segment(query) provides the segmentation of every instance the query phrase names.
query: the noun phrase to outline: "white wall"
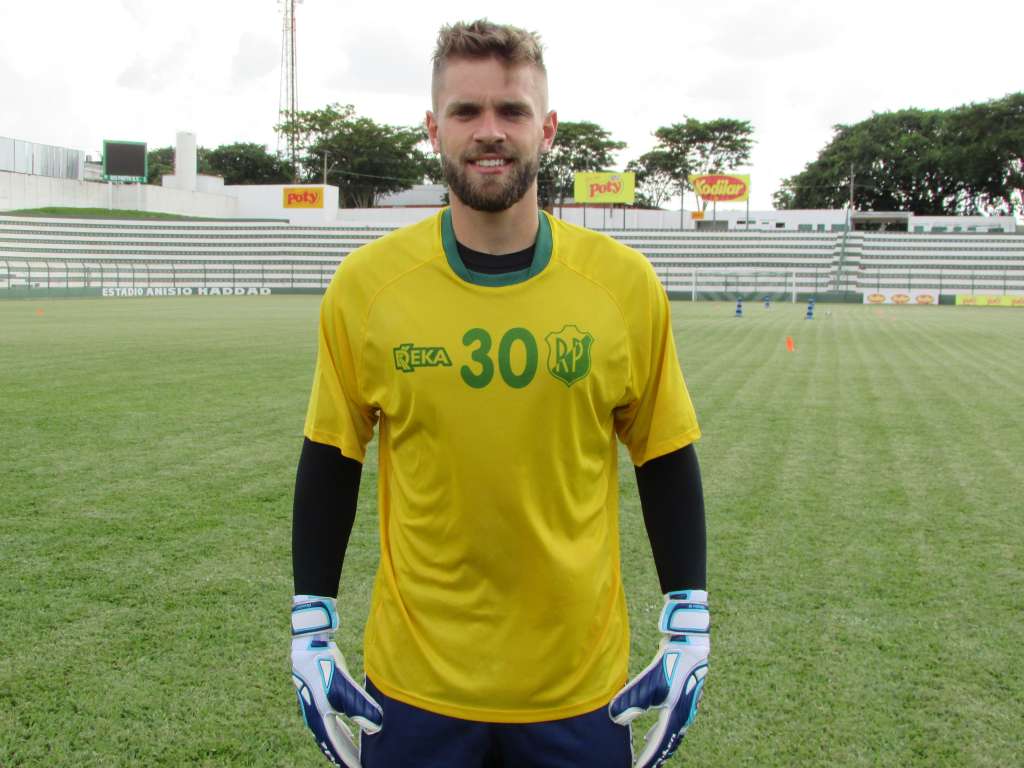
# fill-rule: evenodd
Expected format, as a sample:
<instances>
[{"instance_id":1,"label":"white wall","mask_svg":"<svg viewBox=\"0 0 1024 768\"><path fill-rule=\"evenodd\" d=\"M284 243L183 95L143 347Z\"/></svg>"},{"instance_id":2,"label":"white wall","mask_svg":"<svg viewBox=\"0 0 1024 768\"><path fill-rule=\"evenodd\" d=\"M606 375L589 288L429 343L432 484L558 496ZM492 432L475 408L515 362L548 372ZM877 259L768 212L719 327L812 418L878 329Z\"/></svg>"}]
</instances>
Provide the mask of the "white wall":
<instances>
[{"instance_id":1,"label":"white wall","mask_svg":"<svg viewBox=\"0 0 1024 768\"><path fill-rule=\"evenodd\" d=\"M362 227L397 227L415 223L434 215L438 212L439 208L382 208L360 209L338 209L337 218L333 223L339 226Z\"/></svg>"},{"instance_id":2,"label":"white wall","mask_svg":"<svg viewBox=\"0 0 1024 768\"><path fill-rule=\"evenodd\" d=\"M312 184L301 184L297 185L232 185L224 187L224 194L231 196L237 201L239 218L260 218L287 219L291 224L328 225L337 223L338 214L339 190L336 186ZM321 208L286 208L284 204L284 192L286 188L290 188L317 191L323 196Z\"/></svg>"},{"instance_id":3,"label":"white wall","mask_svg":"<svg viewBox=\"0 0 1024 768\"><path fill-rule=\"evenodd\" d=\"M0 210L12 210L55 206L105 208L161 212L213 218L235 218L239 217L237 200L230 196L183 191L148 185L107 184L36 176L0 171Z\"/></svg>"}]
</instances>

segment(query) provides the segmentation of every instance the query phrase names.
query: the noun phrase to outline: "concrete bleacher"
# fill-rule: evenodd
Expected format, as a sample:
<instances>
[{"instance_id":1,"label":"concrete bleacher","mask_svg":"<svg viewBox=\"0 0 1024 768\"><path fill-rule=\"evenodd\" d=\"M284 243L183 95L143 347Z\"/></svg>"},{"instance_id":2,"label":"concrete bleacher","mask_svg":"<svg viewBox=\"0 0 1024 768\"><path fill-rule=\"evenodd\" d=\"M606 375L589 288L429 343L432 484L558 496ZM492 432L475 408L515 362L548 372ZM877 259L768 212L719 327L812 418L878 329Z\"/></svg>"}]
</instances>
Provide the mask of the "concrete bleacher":
<instances>
[{"instance_id":1,"label":"concrete bleacher","mask_svg":"<svg viewBox=\"0 0 1024 768\"><path fill-rule=\"evenodd\" d=\"M788 294L795 288L798 294L833 290L836 237L830 233L775 232L769 231L734 231L720 232L608 230L608 234L646 255L667 289L674 295L693 295L698 292L709 295L738 292ZM746 273L748 284L729 284L731 273Z\"/></svg>"},{"instance_id":2,"label":"concrete bleacher","mask_svg":"<svg viewBox=\"0 0 1024 768\"><path fill-rule=\"evenodd\" d=\"M326 286L340 261L352 250L393 230L393 226L297 226L275 221L118 221L91 219L64 219L0 215L0 296L39 289L98 293L100 289L175 288L258 288L279 291L320 291ZM1024 235L978 233L874 233L835 231L732 230L724 232L612 229L605 232L646 255L667 289L675 296L755 294L855 294L888 289L929 289L947 293L1024 293Z\"/></svg>"},{"instance_id":3,"label":"concrete bleacher","mask_svg":"<svg viewBox=\"0 0 1024 768\"><path fill-rule=\"evenodd\" d=\"M280 222L147 222L0 216L0 288L101 288L233 286L318 290L325 288L341 259L354 249L392 230L386 227L302 227Z\"/></svg>"},{"instance_id":4,"label":"concrete bleacher","mask_svg":"<svg viewBox=\"0 0 1024 768\"><path fill-rule=\"evenodd\" d=\"M1024 236L995 234L949 234L932 232L928 234L874 233L865 236L859 263L857 283L860 291L874 291L890 289L909 290L933 289L946 294L1024 294Z\"/></svg>"}]
</instances>

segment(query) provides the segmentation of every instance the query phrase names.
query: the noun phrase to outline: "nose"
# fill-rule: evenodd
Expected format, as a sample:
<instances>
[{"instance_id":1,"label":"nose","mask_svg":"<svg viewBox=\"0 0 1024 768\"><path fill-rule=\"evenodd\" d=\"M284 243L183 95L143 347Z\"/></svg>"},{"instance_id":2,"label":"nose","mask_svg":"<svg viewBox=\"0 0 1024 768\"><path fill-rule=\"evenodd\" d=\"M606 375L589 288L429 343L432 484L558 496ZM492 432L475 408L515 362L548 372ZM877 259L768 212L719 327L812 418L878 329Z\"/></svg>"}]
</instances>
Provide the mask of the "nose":
<instances>
[{"instance_id":1,"label":"nose","mask_svg":"<svg viewBox=\"0 0 1024 768\"><path fill-rule=\"evenodd\" d=\"M475 141L483 143L496 143L503 142L506 138L505 133L496 114L493 110L485 110L481 115L474 132L473 137Z\"/></svg>"}]
</instances>

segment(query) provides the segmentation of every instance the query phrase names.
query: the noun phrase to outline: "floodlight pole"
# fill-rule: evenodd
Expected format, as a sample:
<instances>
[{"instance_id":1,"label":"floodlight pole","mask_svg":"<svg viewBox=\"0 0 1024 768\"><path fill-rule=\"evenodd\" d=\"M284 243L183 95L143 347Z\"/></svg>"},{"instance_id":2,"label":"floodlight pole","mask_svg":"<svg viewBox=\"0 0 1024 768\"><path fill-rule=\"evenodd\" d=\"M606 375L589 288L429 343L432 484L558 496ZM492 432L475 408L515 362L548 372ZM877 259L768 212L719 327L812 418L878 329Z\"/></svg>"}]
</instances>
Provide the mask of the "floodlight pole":
<instances>
[{"instance_id":1,"label":"floodlight pole","mask_svg":"<svg viewBox=\"0 0 1024 768\"><path fill-rule=\"evenodd\" d=\"M854 205L854 179L855 177L854 166L851 162L850 180L849 191L849 208L852 212Z\"/></svg>"}]
</instances>

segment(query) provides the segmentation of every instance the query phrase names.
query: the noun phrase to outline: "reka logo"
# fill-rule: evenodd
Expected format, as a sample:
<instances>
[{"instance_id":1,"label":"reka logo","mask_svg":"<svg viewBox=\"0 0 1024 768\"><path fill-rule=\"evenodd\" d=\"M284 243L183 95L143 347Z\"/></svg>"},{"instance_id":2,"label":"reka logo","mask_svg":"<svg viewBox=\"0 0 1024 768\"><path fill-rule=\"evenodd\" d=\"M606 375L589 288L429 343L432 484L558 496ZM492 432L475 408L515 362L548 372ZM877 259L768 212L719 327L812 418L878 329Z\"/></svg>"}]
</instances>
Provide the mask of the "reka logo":
<instances>
[{"instance_id":1,"label":"reka logo","mask_svg":"<svg viewBox=\"0 0 1024 768\"><path fill-rule=\"evenodd\" d=\"M417 347L410 343L405 343L393 349L395 365L396 369L406 373L412 372L417 368L424 367L451 366L451 360L444 347Z\"/></svg>"},{"instance_id":2,"label":"reka logo","mask_svg":"<svg viewBox=\"0 0 1024 768\"><path fill-rule=\"evenodd\" d=\"M283 190L283 207L288 208L324 208L324 203L323 193L322 189L314 187L285 187Z\"/></svg>"},{"instance_id":3,"label":"reka logo","mask_svg":"<svg viewBox=\"0 0 1024 768\"><path fill-rule=\"evenodd\" d=\"M565 325L560 331L548 333L545 337L548 347L547 367L552 376L561 381L568 387L588 374L591 367L591 349L594 339L590 333L580 330L576 325Z\"/></svg>"}]
</instances>

